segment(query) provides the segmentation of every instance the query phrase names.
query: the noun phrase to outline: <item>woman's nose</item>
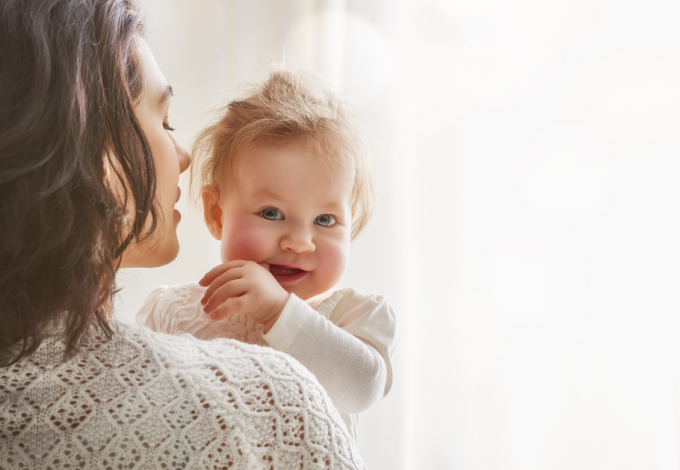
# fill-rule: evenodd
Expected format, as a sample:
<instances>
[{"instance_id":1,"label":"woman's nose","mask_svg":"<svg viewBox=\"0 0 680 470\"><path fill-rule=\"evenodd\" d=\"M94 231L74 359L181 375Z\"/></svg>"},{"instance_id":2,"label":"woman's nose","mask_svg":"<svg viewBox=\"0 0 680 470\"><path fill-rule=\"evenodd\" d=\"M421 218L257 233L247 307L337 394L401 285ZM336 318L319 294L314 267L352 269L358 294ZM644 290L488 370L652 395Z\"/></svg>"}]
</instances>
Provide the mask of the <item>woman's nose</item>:
<instances>
[{"instance_id":1,"label":"woman's nose","mask_svg":"<svg viewBox=\"0 0 680 470\"><path fill-rule=\"evenodd\" d=\"M286 234L281 241L281 248L285 251L292 251L297 254L309 253L315 251L315 245L309 232L304 230L295 230Z\"/></svg>"},{"instance_id":2,"label":"woman's nose","mask_svg":"<svg viewBox=\"0 0 680 470\"><path fill-rule=\"evenodd\" d=\"M190 165L191 161L190 156L184 147L182 146L171 136L175 147L179 162L180 173L184 172Z\"/></svg>"}]
</instances>

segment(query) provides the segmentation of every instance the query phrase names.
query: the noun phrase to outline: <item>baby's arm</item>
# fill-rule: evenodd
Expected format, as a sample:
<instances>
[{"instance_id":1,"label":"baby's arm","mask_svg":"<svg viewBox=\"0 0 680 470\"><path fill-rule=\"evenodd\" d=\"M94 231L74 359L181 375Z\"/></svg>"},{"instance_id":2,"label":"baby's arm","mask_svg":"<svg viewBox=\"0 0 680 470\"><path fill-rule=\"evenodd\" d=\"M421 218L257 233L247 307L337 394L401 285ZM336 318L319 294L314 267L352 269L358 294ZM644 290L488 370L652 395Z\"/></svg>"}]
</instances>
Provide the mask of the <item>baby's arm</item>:
<instances>
[{"instance_id":1,"label":"baby's arm","mask_svg":"<svg viewBox=\"0 0 680 470\"><path fill-rule=\"evenodd\" d=\"M322 314L314 310L306 303L294 295L290 297L277 321L263 338L274 348L291 355L307 367L317 378L342 413L350 414L364 411L382 399L389 391L392 381L390 355L394 350L395 315L382 296L371 296L357 293L349 288L335 293L330 300L334 305L328 319L323 315L324 305L320 307Z\"/></svg>"},{"instance_id":2,"label":"baby's arm","mask_svg":"<svg viewBox=\"0 0 680 470\"><path fill-rule=\"evenodd\" d=\"M147 296L139 310L135 316L135 323L141 326L145 326L149 328L153 331L160 331L160 323L156 317L160 312L158 305L159 301L168 288L167 286L159 286L151 291Z\"/></svg>"},{"instance_id":3,"label":"baby's arm","mask_svg":"<svg viewBox=\"0 0 680 470\"><path fill-rule=\"evenodd\" d=\"M390 357L394 347L395 317L390 307L381 296L369 296L347 289L335 293L328 301L333 311L322 315L292 293L288 294L262 266L249 261L233 261L212 269L198 284L209 286L201 302L213 321L245 311L256 322L264 324L263 337L270 346L294 357L314 373L340 411L346 414L358 413L371 407L388 393L392 380ZM329 304L323 303L320 310Z\"/></svg>"}]
</instances>

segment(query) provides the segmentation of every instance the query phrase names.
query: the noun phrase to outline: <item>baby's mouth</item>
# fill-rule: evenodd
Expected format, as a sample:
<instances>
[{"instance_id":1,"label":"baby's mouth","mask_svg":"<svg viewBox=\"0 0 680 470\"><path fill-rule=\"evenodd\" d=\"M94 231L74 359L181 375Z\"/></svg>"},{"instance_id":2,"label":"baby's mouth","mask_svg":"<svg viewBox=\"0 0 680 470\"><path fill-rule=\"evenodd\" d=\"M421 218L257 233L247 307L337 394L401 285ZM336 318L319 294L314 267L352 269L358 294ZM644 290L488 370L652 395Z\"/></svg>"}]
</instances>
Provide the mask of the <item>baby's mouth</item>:
<instances>
[{"instance_id":1,"label":"baby's mouth","mask_svg":"<svg viewBox=\"0 0 680 470\"><path fill-rule=\"evenodd\" d=\"M281 265L270 264L270 271L271 273L279 283L290 282L303 278L307 271L297 268Z\"/></svg>"}]
</instances>

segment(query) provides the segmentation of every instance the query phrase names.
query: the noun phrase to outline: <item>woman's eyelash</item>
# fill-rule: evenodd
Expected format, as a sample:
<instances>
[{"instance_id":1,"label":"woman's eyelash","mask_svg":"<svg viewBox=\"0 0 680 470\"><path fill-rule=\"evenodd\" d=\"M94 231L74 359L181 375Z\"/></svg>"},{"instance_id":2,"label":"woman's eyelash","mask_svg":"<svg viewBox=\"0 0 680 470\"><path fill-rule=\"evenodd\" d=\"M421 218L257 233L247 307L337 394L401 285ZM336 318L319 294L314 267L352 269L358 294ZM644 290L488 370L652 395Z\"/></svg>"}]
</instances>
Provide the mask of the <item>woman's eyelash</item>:
<instances>
[{"instance_id":1,"label":"woman's eyelash","mask_svg":"<svg viewBox=\"0 0 680 470\"><path fill-rule=\"evenodd\" d=\"M164 124L164 128L169 131L172 131L170 132L177 130L173 127L172 127L168 124Z\"/></svg>"}]
</instances>

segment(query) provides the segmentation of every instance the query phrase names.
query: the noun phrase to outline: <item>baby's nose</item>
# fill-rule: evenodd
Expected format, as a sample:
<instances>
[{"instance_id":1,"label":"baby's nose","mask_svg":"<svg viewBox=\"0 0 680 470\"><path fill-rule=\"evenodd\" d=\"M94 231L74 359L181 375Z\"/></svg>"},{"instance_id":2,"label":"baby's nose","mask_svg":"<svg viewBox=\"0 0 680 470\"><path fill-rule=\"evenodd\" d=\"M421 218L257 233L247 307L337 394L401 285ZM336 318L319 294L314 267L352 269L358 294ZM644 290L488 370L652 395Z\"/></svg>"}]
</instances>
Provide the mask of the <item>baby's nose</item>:
<instances>
[{"instance_id":1,"label":"baby's nose","mask_svg":"<svg viewBox=\"0 0 680 470\"><path fill-rule=\"evenodd\" d=\"M304 230L289 232L281 241L281 248L285 251L292 251L299 254L312 252L316 249L312 239L311 234Z\"/></svg>"}]
</instances>

